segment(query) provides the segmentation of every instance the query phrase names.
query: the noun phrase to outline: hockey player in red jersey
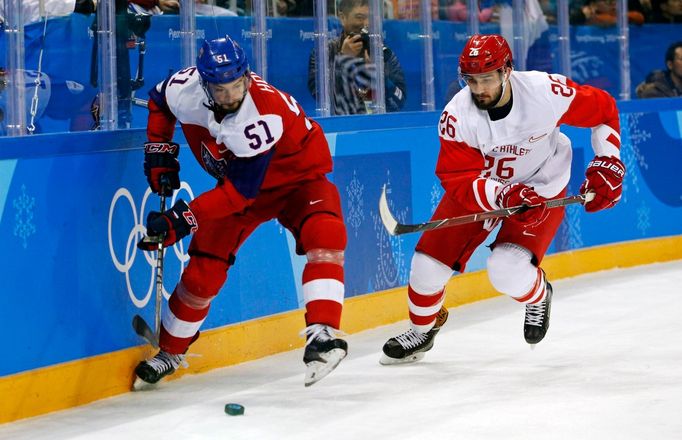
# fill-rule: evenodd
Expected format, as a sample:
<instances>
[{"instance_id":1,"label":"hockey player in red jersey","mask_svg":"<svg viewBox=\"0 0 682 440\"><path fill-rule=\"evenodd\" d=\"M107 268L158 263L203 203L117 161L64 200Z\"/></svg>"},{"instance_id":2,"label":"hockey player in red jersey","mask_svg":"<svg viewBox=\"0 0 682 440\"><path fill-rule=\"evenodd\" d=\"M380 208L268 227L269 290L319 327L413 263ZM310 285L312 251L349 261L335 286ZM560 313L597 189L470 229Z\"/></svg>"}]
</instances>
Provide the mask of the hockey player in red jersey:
<instances>
[{"instance_id":1,"label":"hockey player in red jersey","mask_svg":"<svg viewBox=\"0 0 682 440\"><path fill-rule=\"evenodd\" d=\"M580 193L594 192L594 198L585 204L586 211L593 212L612 207L620 199L625 169L620 159L619 119L615 101L608 93L594 87L579 85L562 75L533 71L513 71L512 55L507 42L500 35L474 35L467 42L458 61L463 89L444 107L438 127L441 147L436 169L445 193L432 218L440 219L503 208L525 205L528 209L503 219L487 263L488 278L495 289L525 305L524 338L530 344L536 344L544 338L549 325L552 289L540 265L564 215L564 208L546 209L542 202L549 199L566 196L572 156L570 140L558 130L562 124L592 128L591 144L596 157L588 164ZM412 262L408 290L408 303L411 328L406 332L387 341L383 348L382 365L418 361L433 345L435 336L447 318L447 309L443 308L445 286L454 271L463 272L471 255L497 224L487 221L424 232L417 245Z\"/></svg>"},{"instance_id":2,"label":"hockey player in red jersey","mask_svg":"<svg viewBox=\"0 0 682 440\"><path fill-rule=\"evenodd\" d=\"M190 233L194 233L189 249L190 260L163 311L158 355L140 363L135 370L138 384L155 383L184 363L184 354L195 338L208 313L211 301L218 293L242 243L263 222L276 218L296 238L297 252L307 257L303 278L307 343L303 359L307 366L305 384L310 385L330 373L347 354L347 343L336 337L339 328L344 296L344 256L346 235L337 188L325 178L332 169L331 155L321 126L306 116L294 98L270 85L250 70L245 53L235 41L227 37L203 42L197 58L197 65L175 73L151 90L144 168L150 187L156 194L169 195L180 187L178 154L180 146L172 141L176 122L180 123L192 153L203 168L218 181L214 188L201 194L189 203L179 200L168 212L151 212L147 219L147 236L162 236L164 246L170 246ZM143 241L138 245L147 250L154 250L157 245Z\"/></svg>"}]
</instances>

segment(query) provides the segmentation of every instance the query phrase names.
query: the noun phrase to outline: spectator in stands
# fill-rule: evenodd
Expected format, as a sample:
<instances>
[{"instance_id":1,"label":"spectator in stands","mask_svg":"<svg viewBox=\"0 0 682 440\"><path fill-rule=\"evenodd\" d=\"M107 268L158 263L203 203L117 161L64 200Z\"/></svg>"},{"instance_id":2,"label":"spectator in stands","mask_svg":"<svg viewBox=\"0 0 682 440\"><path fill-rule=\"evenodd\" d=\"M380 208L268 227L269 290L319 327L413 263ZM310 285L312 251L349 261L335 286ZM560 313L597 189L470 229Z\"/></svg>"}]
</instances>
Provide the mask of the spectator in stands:
<instances>
[{"instance_id":1,"label":"spectator in stands","mask_svg":"<svg viewBox=\"0 0 682 440\"><path fill-rule=\"evenodd\" d=\"M418 20L420 17L421 5L420 7L421 0L392 0L391 2L395 19L408 20ZM432 19L435 20L439 19L439 0L431 0L431 11Z\"/></svg>"},{"instance_id":2,"label":"spectator in stands","mask_svg":"<svg viewBox=\"0 0 682 440\"><path fill-rule=\"evenodd\" d=\"M666 52L665 57L666 71L656 70L648 75L645 81L639 84L636 89L636 93L639 98L672 97L678 97L682 96L682 41L671 44Z\"/></svg>"},{"instance_id":3,"label":"spectator in stands","mask_svg":"<svg viewBox=\"0 0 682 440\"><path fill-rule=\"evenodd\" d=\"M571 24L584 25L592 25L604 27L615 26L617 22L616 5L616 0L586 0L580 9L574 8L571 14ZM641 25L645 20L642 7L638 0L628 0L628 23Z\"/></svg>"},{"instance_id":4,"label":"spectator in stands","mask_svg":"<svg viewBox=\"0 0 682 440\"><path fill-rule=\"evenodd\" d=\"M637 0L635 7L638 3L640 9L635 9L642 13L644 17L645 23L649 23L654 21L654 8L652 0ZM630 8L630 1L627 6Z\"/></svg>"},{"instance_id":5,"label":"spectator in stands","mask_svg":"<svg viewBox=\"0 0 682 440\"><path fill-rule=\"evenodd\" d=\"M315 7L314 0L293 0L294 6L293 10L291 10L289 5L287 4L287 8L288 16L314 16ZM335 0L327 0L327 14L330 16L336 16L336 4ZM290 0L275 0L278 11L285 5L280 5L276 3L287 3Z\"/></svg>"},{"instance_id":6,"label":"spectator in stands","mask_svg":"<svg viewBox=\"0 0 682 440\"><path fill-rule=\"evenodd\" d=\"M652 21L658 23L682 23L682 0L653 0L652 6L653 8L653 16Z\"/></svg>"},{"instance_id":7,"label":"spectator in stands","mask_svg":"<svg viewBox=\"0 0 682 440\"><path fill-rule=\"evenodd\" d=\"M75 12L88 15L96 11L97 0L42 0L44 11L48 17L53 17L64 16ZM29 24L42 20L40 0L22 0L22 13L24 24ZM4 22L4 2L0 2L0 23Z\"/></svg>"},{"instance_id":8,"label":"spectator in stands","mask_svg":"<svg viewBox=\"0 0 682 440\"><path fill-rule=\"evenodd\" d=\"M547 24L557 24L557 5L556 0L540 0L539 3L546 20Z\"/></svg>"},{"instance_id":9,"label":"spectator in stands","mask_svg":"<svg viewBox=\"0 0 682 440\"><path fill-rule=\"evenodd\" d=\"M275 3L275 12L274 16L279 16L283 17L290 16L295 16L297 13L297 9L298 5L296 0L275 0L274 5Z\"/></svg>"},{"instance_id":10,"label":"spectator in stands","mask_svg":"<svg viewBox=\"0 0 682 440\"><path fill-rule=\"evenodd\" d=\"M314 16L314 0L296 0L296 10L289 15L296 16ZM394 19L395 17L393 0L383 0L384 18L387 19ZM339 15L338 6L338 2L335 0L327 0L327 14L335 17Z\"/></svg>"},{"instance_id":11,"label":"spectator in stands","mask_svg":"<svg viewBox=\"0 0 682 440\"><path fill-rule=\"evenodd\" d=\"M460 22L464 22L468 20L467 2L464 0L455 0L444 7L445 17L447 20ZM481 9L479 4L478 20L482 23L490 22L492 20L494 11L493 7L485 7Z\"/></svg>"},{"instance_id":12,"label":"spectator in stands","mask_svg":"<svg viewBox=\"0 0 682 440\"><path fill-rule=\"evenodd\" d=\"M237 13L227 8L216 5L211 4L206 0L195 0L195 15L216 16L237 16Z\"/></svg>"},{"instance_id":13,"label":"spectator in stands","mask_svg":"<svg viewBox=\"0 0 682 440\"><path fill-rule=\"evenodd\" d=\"M180 0L128 0L128 8L130 12L138 14L158 15L165 13L175 14L179 12Z\"/></svg>"},{"instance_id":14,"label":"spectator in stands","mask_svg":"<svg viewBox=\"0 0 682 440\"><path fill-rule=\"evenodd\" d=\"M362 114L371 112L370 104L374 94L370 87L376 74L376 68L369 60L369 40L366 30L369 24L369 13L368 0L341 0L339 7L339 16L343 29L339 38L329 41L329 55L331 76L332 114ZM387 113L402 110L406 97L406 87L403 70L397 57L391 49L383 45L385 105ZM308 87L313 96L316 96L316 80L317 64L314 50L309 58L309 68Z\"/></svg>"}]
</instances>

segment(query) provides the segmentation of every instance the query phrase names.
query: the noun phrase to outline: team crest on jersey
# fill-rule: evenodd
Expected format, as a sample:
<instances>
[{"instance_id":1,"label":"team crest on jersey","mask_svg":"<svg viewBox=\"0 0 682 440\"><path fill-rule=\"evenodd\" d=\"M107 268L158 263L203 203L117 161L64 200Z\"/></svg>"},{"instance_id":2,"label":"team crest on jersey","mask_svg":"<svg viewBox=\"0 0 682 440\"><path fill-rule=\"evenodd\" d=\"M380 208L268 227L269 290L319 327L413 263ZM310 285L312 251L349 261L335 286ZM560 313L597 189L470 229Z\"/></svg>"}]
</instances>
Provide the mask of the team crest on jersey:
<instances>
[{"instance_id":1,"label":"team crest on jersey","mask_svg":"<svg viewBox=\"0 0 682 440\"><path fill-rule=\"evenodd\" d=\"M226 158L222 157L215 157L215 156L204 142L201 142L201 155L204 167L208 173L216 179L220 179L226 176L228 167Z\"/></svg>"}]
</instances>

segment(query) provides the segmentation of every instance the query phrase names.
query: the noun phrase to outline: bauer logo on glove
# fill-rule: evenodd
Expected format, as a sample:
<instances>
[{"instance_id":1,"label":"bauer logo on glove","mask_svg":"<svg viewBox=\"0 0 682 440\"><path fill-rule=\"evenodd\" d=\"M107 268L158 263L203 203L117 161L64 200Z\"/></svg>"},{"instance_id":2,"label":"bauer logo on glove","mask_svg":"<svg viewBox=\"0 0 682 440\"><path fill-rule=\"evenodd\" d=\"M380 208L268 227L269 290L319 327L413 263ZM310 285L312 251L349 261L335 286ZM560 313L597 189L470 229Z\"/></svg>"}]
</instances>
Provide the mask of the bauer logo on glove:
<instances>
[{"instance_id":1,"label":"bauer logo on glove","mask_svg":"<svg viewBox=\"0 0 682 440\"><path fill-rule=\"evenodd\" d=\"M581 187L580 191L581 195L590 192L594 193L594 199L585 203L585 210L588 212L595 212L613 207L620 199L622 194L622 184L625 173L625 167L621 160L615 157L597 156L588 164L585 174L586 178Z\"/></svg>"},{"instance_id":2,"label":"bauer logo on glove","mask_svg":"<svg viewBox=\"0 0 682 440\"><path fill-rule=\"evenodd\" d=\"M609 160L605 160L597 158L595 158L588 164L588 168L592 167L601 168L607 169L612 172L618 176L622 179L625 175L625 171L622 163L617 163L613 160L617 158L609 158Z\"/></svg>"}]
</instances>

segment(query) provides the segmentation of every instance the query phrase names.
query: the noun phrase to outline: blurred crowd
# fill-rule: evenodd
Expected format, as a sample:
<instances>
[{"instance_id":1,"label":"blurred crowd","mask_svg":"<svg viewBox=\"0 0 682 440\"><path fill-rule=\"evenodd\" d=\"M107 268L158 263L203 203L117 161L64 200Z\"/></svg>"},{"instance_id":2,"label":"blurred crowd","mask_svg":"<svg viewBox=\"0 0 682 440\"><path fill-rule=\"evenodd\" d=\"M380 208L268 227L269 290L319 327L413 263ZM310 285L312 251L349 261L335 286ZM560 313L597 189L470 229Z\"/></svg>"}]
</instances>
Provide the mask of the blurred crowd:
<instances>
[{"instance_id":1,"label":"blurred crowd","mask_svg":"<svg viewBox=\"0 0 682 440\"><path fill-rule=\"evenodd\" d=\"M682 0L628 0L628 19L632 24L653 23L682 23ZM573 0L569 2L571 24L582 25L613 26L616 22L616 0ZM197 14L208 15L248 15L251 8L251 0L197 0ZM466 0L431 0L431 19L463 22L468 19L468 9ZM273 0L268 3L268 15L297 17L314 15L313 0ZM420 16L420 0L384 0L384 19L417 20ZM152 13L177 13L179 6L179 0L129 0L129 3L137 8L143 8ZM479 0L478 20L482 23L499 21L501 8L510 3L504 0ZM538 0L548 24L556 23L557 11L556 0ZM328 14L338 16L339 1L328 0Z\"/></svg>"},{"instance_id":2,"label":"blurred crowd","mask_svg":"<svg viewBox=\"0 0 682 440\"><path fill-rule=\"evenodd\" d=\"M377 67L371 62L366 33L369 26L370 8L367 0L327 0L328 15L339 19L341 33L329 42L332 101L331 114L354 114L371 113L379 106L389 112L403 110L408 94L416 92L408 90L401 61L387 44L383 44L384 65L383 70L384 104L376 102ZM180 0L115 0L117 17L126 16L116 24L122 32L117 33L119 122L124 127L130 123L132 105L138 103L134 93L145 85L142 67L145 50L145 35L154 16L179 13ZM67 114L57 106L53 112L48 104L53 101L73 103L76 109L68 114L71 130L88 129L97 126L99 107L96 97L97 89L96 51L94 47L90 81L62 79L59 73L46 71L29 65L23 75L26 85L26 109L33 109L26 121L39 120L43 114L58 118ZM680 43L673 43L665 54L656 54L664 63L652 62L650 68L663 67L648 74L645 81L637 85L636 94L639 98L682 96L682 48ZM97 11L98 0L22 0L22 20L27 24L76 13L89 16ZM631 24L682 24L682 0L628 0L628 19ZM569 0L570 25L613 27L617 22L617 0ZM525 41L534 42L551 25L557 23L557 0L525 0ZM196 15L219 16L249 16L253 14L253 0L194 0ZM479 23L499 23L501 33L511 39L511 0L479 0L476 13ZM270 17L309 17L314 15L314 0L267 0L265 12ZM468 4L466 0L430 0L431 19L455 22L468 22ZM394 20L419 20L421 12L420 0L383 0L384 19ZM311 52L308 69L308 90L316 99L316 74L318 69L315 54ZM0 83L0 135L7 103L4 88ZM456 78L452 78L447 94L448 99L459 89ZM138 58L138 73L131 72L131 59L135 51ZM0 27L4 21L6 2L0 2ZM0 64L0 80L6 82L7 76Z\"/></svg>"},{"instance_id":3,"label":"blurred crowd","mask_svg":"<svg viewBox=\"0 0 682 440\"><path fill-rule=\"evenodd\" d=\"M682 0L628 0L628 18L631 24L656 23L682 23ZM570 24L577 25L614 26L617 20L616 9L616 0L571 0L569 4ZM41 15L40 10L41 4L47 14L52 17L74 13L90 14L96 10L97 0L26 0L22 2L24 21L28 23L40 20ZM239 16L250 15L252 10L252 0L195 0L195 11L197 15L230 16ZM271 0L266 3L267 15L281 17L301 17L314 15L314 0ZM468 19L468 9L466 0L431 0L431 19L463 22ZM181 0L127 0L129 9L133 13L154 15L165 14L178 14ZM417 20L420 16L420 0L384 0L384 19ZM478 21L483 23L500 21L500 10L509 6L511 0L479 0ZM539 4L547 23L554 24L557 19L557 0L530 0ZM338 16L339 1L329 0L327 7L329 15ZM4 15L2 3L0 3L0 22Z\"/></svg>"}]
</instances>

